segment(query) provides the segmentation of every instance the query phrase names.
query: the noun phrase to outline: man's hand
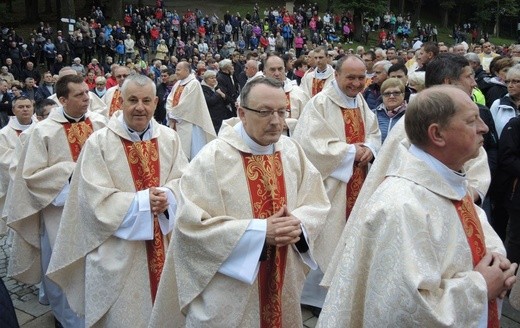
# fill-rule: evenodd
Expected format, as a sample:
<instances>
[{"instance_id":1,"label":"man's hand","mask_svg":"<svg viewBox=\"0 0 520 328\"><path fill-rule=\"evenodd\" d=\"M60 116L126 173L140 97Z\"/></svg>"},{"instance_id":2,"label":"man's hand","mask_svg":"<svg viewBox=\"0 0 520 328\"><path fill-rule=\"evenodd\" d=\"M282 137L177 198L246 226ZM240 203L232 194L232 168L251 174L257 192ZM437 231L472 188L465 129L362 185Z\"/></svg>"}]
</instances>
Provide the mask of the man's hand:
<instances>
[{"instance_id":1,"label":"man's hand","mask_svg":"<svg viewBox=\"0 0 520 328\"><path fill-rule=\"evenodd\" d=\"M268 245L278 246L279 247L295 243L299 241L302 231L300 225L301 221L288 213L286 206L283 206L280 210L267 219L266 241Z\"/></svg>"},{"instance_id":2,"label":"man's hand","mask_svg":"<svg viewBox=\"0 0 520 328\"><path fill-rule=\"evenodd\" d=\"M158 215L168 209L169 204L168 202L166 193L154 187L152 187L149 191L150 203L150 207L153 215Z\"/></svg>"},{"instance_id":3,"label":"man's hand","mask_svg":"<svg viewBox=\"0 0 520 328\"><path fill-rule=\"evenodd\" d=\"M373 159L373 155L371 150L367 147L360 143L353 144L356 148L356 153L355 158L356 166L361 167L368 165L369 162Z\"/></svg>"},{"instance_id":4,"label":"man's hand","mask_svg":"<svg viewBox=\"0 0 520 328\"><path fill-rule=\"evenodd\" d=\"M516 263L512 264L506 259L504 260L500 260L504 258L498 254L487 253L477 265L476 265L474 270L482 274L486 282L488 293L488 299L491 300L497 298L503 298L515 282L516 280L515 272L518 265ZM508 269L501 269L506 268Z\"/></svg>"}]
</instances>

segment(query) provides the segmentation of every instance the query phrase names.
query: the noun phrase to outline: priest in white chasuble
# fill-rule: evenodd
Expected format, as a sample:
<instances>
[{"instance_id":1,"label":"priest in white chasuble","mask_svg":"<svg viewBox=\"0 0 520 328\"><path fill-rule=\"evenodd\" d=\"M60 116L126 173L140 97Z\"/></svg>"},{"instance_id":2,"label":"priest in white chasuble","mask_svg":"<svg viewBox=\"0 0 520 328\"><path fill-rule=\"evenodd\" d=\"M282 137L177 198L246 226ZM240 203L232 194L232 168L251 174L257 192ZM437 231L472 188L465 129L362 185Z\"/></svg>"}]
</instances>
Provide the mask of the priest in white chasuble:
<instances>
[{"instance_id":1,"label":"priest in white chasuble","mask_svg":"<svg viewBox=\"0 0 520 328\"><path fill-rule=\"evenodd\" d=\"M356 206L345 228L342 242L337 248L335 258L339 261L329 267L323 284L331 285L318 323L318 327L373 327L388 326L411 327L499 327L500 303L515 281L514 273L518 265L507 260L502 242L489 224L483 211L474 204L463 164L477 157L488 129L480 117L478 108L467 94L454 86L437 86L421 91L409 106L405 118L406 138L394 143L395 148L377 159L381 164L383 160L387 171L370 193L361 195L359 199L370 206Z\"/></svg>"},{"instance_id":2,"label":"priest in white chasuble","mask_svg":"<svg viewBox=\"0 0 520 328\"><path fill-rule=\"evenodd\" d=\"M157 293L166 251L175 221L177 198L174 186L188 162L181 149L177 134L172 130L157 123L153 118L157 102L153 81L143 75L130 75L122 86L122 110L114 114L106 128L94 133L85 144L72 179L70 194L65 207L52 258L47 273L66 293L71 307L84 317L86 327L143 327L147 326ZM170 308L170 314L178 314L175 322L170 322L169 327L183 326L183 320L179 309Z\"/></svg>"},{"instance_id":3,"label":"priest in white chasuble","mask_svg":"<svg viewBox=\"0 0 520 328\"><path fill-rule=\"evenodd\" d=\"M193 159L195 156L207 143L216 138L216 134L211 119L201 86L194 74L191 73L191 67L189 63L185 62L180 62L176 68L176 73L178 81L176 82L167 98L166 104L166 108L169 126L178 132L181 142L182 148L189 160Z\"/></svg>"},{"instance_id":4,"label":"priest in white chasuble","mask_svg":"<svg viewBox=\"0 0 520 328\"><path fill-rule=\"evenodd\" d=\"M302 299L303 304L321 308L326 291L318 285L328 265L347 220L367 175L369 163L374 159L380 147L380 132L375 114L370 110L361 93L364 87L366 75L366 67L364 62L356 56L345 56L337 62L334 81L309 101L300 116L292 137L301 144L308 158L321 173L331 205L326 226L317 240L317 251L316 256L321 271L311 272L305 287Z\"/></svg>"},{"instance_id":5,"label":"priest in white chasuble","mask_svg":"<svg viewBox=\"0 0 520 328\"><path fill-rule=\"evenodd\" d=\"M76 75L65 75L56 82L56 94L62 106L51 111L47 119L35 125L25 143L18 162L12 188L12 199L7 210L7 224L14 231L11 255L9 259L8 274L16 279L25 283L35 284L41 281L54 315L63 325L74 325L79 324L77 316L68 306L65 296L58 286L46 280L44 273L50 259L65 202L69 191L69 180L75 168L77 159L85 142L92 132L105 126L106 118L88 110L89 102L88 87L81 77Z\"/></svg>"},{"instance_id":6,"label":"priest in white chasuble","mask_svg":"<svg viewBox=\"0 0 520 328\"><path fill-rule=\"evenodd\" d=\"M225 121L217 139L208 144L191 163L181 179L180 187L182 196L178 218L160 287L160 293L166 293L175 288L174 271L176 275L181 309L186 316L186 325L192 327L301 327L302 320L299 302L305 276L309 268L317 268L313 257L314 240L324 224L329 205L319 173L306 158L300 146L290 138L281 136L286 112L286 99L282 83L270 78L258 78L247 83L242 91L238 118ZM151 321L157 328L171 321L168 311L175 299L164 295L165 303L159 296Z\"/></svg>"},{"instance_id":7,"label":"priest in white chasuble","mask_svg":"<svg viewBox=\"0 0 520 328\"><path fill-rule=\"evenodd\" d=\"M3 212L8 190L9 184L14 178L11 174L10 168L14 157L15 157L15 150L22 132L28 129L36 123L33 119L34 109L32 101L25 97L21 97L14 100L12 105L14 115L16 116L11 117L7 125L0 130L0 214ZM6 223L2 215L0 222L0 234L4 234L6 231Z\"/></svg>"}]
</instances>

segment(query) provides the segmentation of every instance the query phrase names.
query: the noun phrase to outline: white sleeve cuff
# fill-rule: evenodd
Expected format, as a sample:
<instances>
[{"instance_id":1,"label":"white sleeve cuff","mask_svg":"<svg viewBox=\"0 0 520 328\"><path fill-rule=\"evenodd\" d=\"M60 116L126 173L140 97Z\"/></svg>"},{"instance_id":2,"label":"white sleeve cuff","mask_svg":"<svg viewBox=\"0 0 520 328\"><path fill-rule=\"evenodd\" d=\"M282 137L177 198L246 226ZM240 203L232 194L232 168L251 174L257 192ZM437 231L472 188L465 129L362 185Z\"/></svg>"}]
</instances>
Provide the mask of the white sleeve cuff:
<instances>
[{"instance_id":1,"label":"white sleeve cuff","mask_svg":"<svg viewBox=\"0 0 520 328\"><path fill-rule=\"evenodd\" d=\"M157 187L156 189L163 191L166 193L169 205L168 210L167 208L168 214L168 219L164 213L159 214L158 219L161 231L165 235L172 231L176 220L176 216L177 204L175 197L170 189L163 187Z\"/></svg>"},{"instance_id":2,"label":"white sleeve cuff","mask_svg":"<svg viewBox=\"0 0 520 328\"><path fill-rule=\"evenodd\" d=\"M260 266L260 258L265 241L266 236L267 222L265 219L252 219L247 229L230 255L224 262L217 272L219 272L230 277L249 284L251 285L255 280Z\"/></svg>"},{"instance_id":3,"label":"white sleeve cuff","mask_svg":"<svg viewBox=\"0 0 520 328\"><path fill-rule=\"evenodd\" d=\"M121 224L114 234L117 237L128 240L153 240L153 218L150 206L149 189L138 191L135 196Z\"/></svg>"},{"instance_id":4,"label":"white sleeve cuff","mask_svg":"<svg viewBox=\"0 0 520 328\"><path fill-rule=\"evenodd\" d=\"M52 205L59 207L61 207L65 205L66 200L67 200L70 189L70 185L67 181L62 189L52 202Z\"/></svg>"},{"instance_id":5,"label":"white sleeve cuff","mask_svg":"<svg viewBox=\"0 0 520 328\"><path fill-rule=\"evenodd\" d=\"M351 145L348 149L347 153L343 159L340 164L330 175L332 177L345 183L348 183L353 173L353 169L356 153L356 149L355 145Z\"/></svg>"}]
</instances>

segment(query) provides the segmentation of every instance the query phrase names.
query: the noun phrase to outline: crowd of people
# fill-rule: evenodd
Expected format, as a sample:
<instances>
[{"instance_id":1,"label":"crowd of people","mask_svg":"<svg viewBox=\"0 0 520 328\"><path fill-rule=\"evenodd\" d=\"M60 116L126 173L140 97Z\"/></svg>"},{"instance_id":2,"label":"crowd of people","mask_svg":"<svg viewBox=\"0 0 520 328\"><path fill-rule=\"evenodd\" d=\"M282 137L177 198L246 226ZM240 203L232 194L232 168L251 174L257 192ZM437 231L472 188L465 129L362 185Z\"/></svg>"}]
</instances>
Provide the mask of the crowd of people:
<instances>
[{"instance_id":1,"label":"crowd of people","mask_svg":"<svg viewBox=\"0 0 520 328\"><path fill-rule=\"evenodd\" d=\"M155 7L126 6L123 22L108 23L101 9L94 6L90 17L78 18L74 32L66 35L41 22L27 43L13 30L3 30L0 81L0 232L10 234L9 275L25 283L41 283L39 302L50 305L58 324L68 327L98 326L301 327L301 303L319 316L318 327L407 326L499 327L501 301L513 287L520 258L520 228L517 223L520 138L518 118L520 99L520 44L501 48L484 39L469 44L461 37L452 46L436 40L435 26L416 24L417 37L412 37L410 18L389 12L364 23L364 33L380 31L377 47L348 49L355 28L351 14L320 13L317 5L301 6L291 13L282 8L261 9L255 5L251 14L225 13L222 19L197 9L180 14L158 2ZM510 303L520 309L520 289L512 289Z\"/></svg>"}]
</instances>

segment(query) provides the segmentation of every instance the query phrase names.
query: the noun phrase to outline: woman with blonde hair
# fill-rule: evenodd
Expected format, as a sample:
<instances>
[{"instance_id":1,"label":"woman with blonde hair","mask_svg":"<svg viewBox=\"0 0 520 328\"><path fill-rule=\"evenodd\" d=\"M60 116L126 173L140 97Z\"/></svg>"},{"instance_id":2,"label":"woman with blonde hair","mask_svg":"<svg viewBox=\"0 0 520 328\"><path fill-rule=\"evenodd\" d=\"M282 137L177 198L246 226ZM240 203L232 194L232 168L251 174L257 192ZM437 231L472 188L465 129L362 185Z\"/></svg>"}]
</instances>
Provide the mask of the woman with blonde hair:
<instances>
[{"instance_id":1,"label":"woman with blonde hair","mask_svg":"<svg viewBox=\"0 0 520 328\"><path fill-rule=\"evenodd\" d=\"M383 82L380 90L384 102L381 104L374 110L377 116L379 128L381 132L381 140L383 143L388 134L395 124L404 116L406 108L405 93L405 87L401 80L397 78L389 78Z\"/></svg>"}]
</instances>

